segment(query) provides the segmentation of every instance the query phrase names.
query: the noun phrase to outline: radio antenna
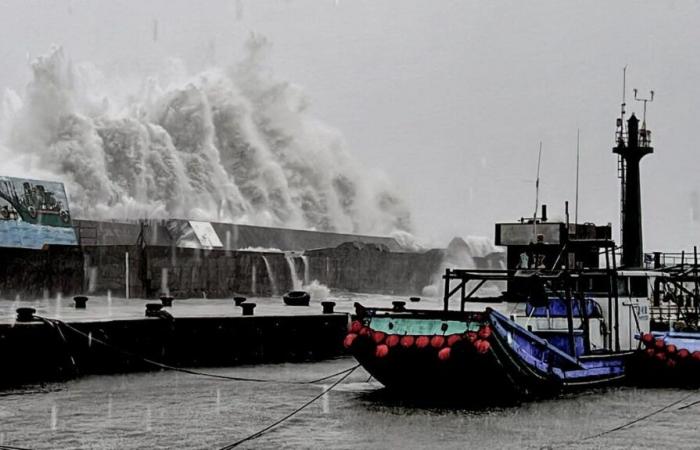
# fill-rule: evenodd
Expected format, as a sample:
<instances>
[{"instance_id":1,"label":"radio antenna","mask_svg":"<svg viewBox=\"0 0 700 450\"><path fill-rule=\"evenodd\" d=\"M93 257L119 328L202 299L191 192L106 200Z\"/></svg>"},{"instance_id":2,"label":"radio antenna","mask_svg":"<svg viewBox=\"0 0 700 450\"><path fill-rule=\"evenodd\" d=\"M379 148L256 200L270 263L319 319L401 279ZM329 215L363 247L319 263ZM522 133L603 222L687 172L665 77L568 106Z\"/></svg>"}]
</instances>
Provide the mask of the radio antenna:
<instances>
[{"instance_id":1,"label":"radio antenna","mask_svg":"<svg viewBox=\"0 0 700 450\"><path fill-rule=\"evenodd\" d=\"M576 179L575 202L575 224L578 225L578 216L579 194L579 179L580 157L580 129L577 129L577 135L576 158Z\"/></svg>"},{"instance_id":2,"label":"radio antenna","mask_svg":"<svg viewBox=\"0 0 700 450\"><path fill-rule=\"evenodd\" d=\"M539 193L540 173L542 150L542 142L540 141L539 145L539 149L537 171L537 175L535 184L536 190L536 197L535 208L533 218L533 222L534 238L537 239L537 215L539 207Z\"/></svg>"}]
</instances>

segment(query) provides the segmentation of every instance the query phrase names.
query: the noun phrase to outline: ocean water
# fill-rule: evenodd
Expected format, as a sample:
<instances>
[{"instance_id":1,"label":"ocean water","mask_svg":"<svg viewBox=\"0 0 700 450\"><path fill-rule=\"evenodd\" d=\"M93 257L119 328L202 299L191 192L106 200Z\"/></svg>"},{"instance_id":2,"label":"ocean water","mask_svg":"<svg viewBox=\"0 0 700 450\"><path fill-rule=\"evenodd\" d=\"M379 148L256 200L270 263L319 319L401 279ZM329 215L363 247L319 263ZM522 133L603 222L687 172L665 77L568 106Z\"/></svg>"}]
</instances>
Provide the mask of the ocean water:
<instances>
[{"instance_id":1,"label":"ocean water","mask_svg":"<svg viewBox=\"0 0 700 450\"><path fill-rule=\"evenodd\" d=\"M700 419L700 405L684 409L678 407L700 399L700 392L674 407L622 430L593 439L585 438L633 420L692 393L684 390L619 388L600 390L549 400L524 403L516 406L474 409L445 408L428 404L412 405L387 395L376 381L369 380L366 372L358 369L332 391L289 420L258 438L244 444L239 448L315 448L334 449L359 448L699 448L700 440L697 424ZM169 371L86 377L72 381L35 386L0 393L0 445L39 449L219 448L251 434L284 416L329 387L332 381L314 384L260 383L218 380ZM213 373L289 381L307 381L351 367L356 363L351 357L313 363L283 364L206 369Z\"/></svg>"},{"instance_id":2,"label":"ocean water","mask_svg":"<svg viewBox=\"0 0 700 450\"><path fill-rule=\"evenodd\" d=\"M258 438L245 443L239 448L312 448L335 449L358 448L660 448L700 448L700 404L684 409L678 409L700 399L700 391L622 387L589 391L574 395L504 407L478 408L445 407L438 404L416 404L390 396L360 367L333 390L287 421ZM283 417L327 389L337 378L314 384L292 384L288 381L309 381L353 367L356 363L351 356L318 362L197 369L208 373L272 380L265 383L220 380L170 371L94 376L63 382L26 386L19 389L0 391L0 445L37 449L217 449L247 436ZM338 309L350 311L355 300L369 304L388 304L399 297L355 294L336 294L330 297L338 303ZM587 438L637 419L688 395L684 402L621 430L592 439ZM34 305L48 314L76 310L56 307L64 300L45 299ZM210 301L191 306L199 315L230 306ZM107 310L118 316L129 312L121 300L114 299ZM424 298L417 306L423 308L439 308L441 300ZM103 299L94 298L87 312L99 313ZM4 302L0 312L12 313L15 302ZM257 303L281 302L277 299L256 299Z\"/></svg>"}]
</instances>

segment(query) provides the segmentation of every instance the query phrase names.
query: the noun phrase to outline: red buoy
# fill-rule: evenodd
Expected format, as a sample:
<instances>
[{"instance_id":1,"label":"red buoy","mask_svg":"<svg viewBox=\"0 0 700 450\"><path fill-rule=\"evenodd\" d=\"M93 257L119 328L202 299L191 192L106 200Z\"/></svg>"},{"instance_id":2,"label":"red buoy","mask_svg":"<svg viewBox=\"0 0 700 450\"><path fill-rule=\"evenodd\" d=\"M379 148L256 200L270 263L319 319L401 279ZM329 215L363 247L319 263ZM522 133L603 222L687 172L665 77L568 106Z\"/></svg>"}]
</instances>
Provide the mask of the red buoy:
<instances>
[{"instance_id":1,"label":"red buoy","mask_svg":"<svg viewBox=\"0 0 700 450\"><path fill-rule=\"evenodd\" d=\"M394 334L387 336L385 343L390 348L395 346L399 343L400 337Z\"/></svg>"},{"instance_id":2,"label":"red buoy","mask_svg":"<svg viewBox=\"0 0 700 450\"><path fill-rule=\"evenodd\" d=\"M478 336L476 332L470 331L468 332L467 333L467 340L472 343L474 343L476 340Z\"/></svg>"},{"instance_id":3,"label":"red buoy","mask_svg":"<svg viewBox=\"0 0 700 450\"><path fill-rule=\"evenodd\" d=\"M666 346L666 351L668 354L672 354L676 353L677 348L676 347L674 344L670 344Z\"/></svg>"},{"instance_id":4,"label":"red buoy","mask_svg":"<svg viewBox=\"0 0 700 450\"><path fill-rule=\"evenodd\" d=\"M430 343L430 338L426 336L420 336L415 340L415 344L417 348L421 349L427 347Z\"/></svg>"},{"instance_id":5,"label":"red buoy","mask_svg":"<svg viewBox=\"0 0 700 450\"><path fill-rule=\"evenodd\" d=\"M345 338L343 342L344 348L349 349L352 345L357 337L357 334L353 333L349 333Z\"/></svg>"},{"instance_id":6,"label":"red buoy","mask_svg":"<svg viewBox=\"0 0 700 450\"><path fill-rule=\"evenodd\" d=\"M478 353L483 354L487 353L489 351L490 347L490 343L487 341L482 339L478 339L474 344L476 349Z\"/></svg>"},{"instance_id":7,"label":"red buoy","mask_svg":"<svg viewBox=\"0 0 700 450\"><path fill-rule=\"evenodd\" d=\"M645 350L645 353L649 358L653 358L655 353L654 349L653 348L649 348Z\"/></svg>"},{"instance_id":8,"label":"red buoy","mask_svg":"<svg viewBox=\"0 0 700 450\"><path fill-rule=\"evenodd\" d=\"M361 330L363 326L361 322L356 320L351 322L349 329L349 332L357 334Z\"/></svg>"},{"instance_id":9,"label":"red buoy","mask_svg":"<svg viewBox=\"0 0 700 450\"><path fill-rule=\"evenodd\" d=\"M655 354L655 357L657 360L662 362L666 360L667 358L666 354L662 352L660 352Z\"/></svg>"},{"instance_id":10,"label":"red buoy","mask_svg":"<svg viewBox=\"0 0 700 450\"><path fill-rule=\"evenodd\" d=\"M372 330L368 327L362 327L359 332L359 336L368 337L370 337L372 334Z\"/></svg>"},{"instance_id":11,"label":"red buoy","mask_svg":"<svg viewBox=\"0 0 700 450\"><path fill-rule=\"evenodd\" d=\"M641 336L641 340L644 345L648 348L654 345L654 338L653 334L649 333L645 333Z\"/></svg>"},{"instance_id":12,"label":"red buoy","mask_svg":"<svg viewBox=\"0 0 700 450\"><path fill-rule=\"evenodd\" d=\"M450 347L446 347L441 349L438 353L438 357L441 361L445 361L449 359L451 354L451 349Z\"/></svg>"},{"instance_id":13,"label":"red buoy","mask_svg":"<svg viewBox=\"0 0 700 450\"><path fill-rule=\"evenodd\" d=\"M487 339L491 336L492 331L489 325L484 325L479 329L478 333L478 337L482 339Z\"/></svg>"},{"instance_id":14,"label":"red buoy","mask_svg":"<svg viewBox=\"0 0 700 450\"><path fill-rule=\"evenodd\" d=\"M372 338L373 340L376 344L380 344L384 339L386 335L386 334L380 331L376 331L372 334Z\"/></svg>"},{"instance_id":15,"label":"red buoy","mask_svg":"<svg viewBox=\"0 0 700 450\"><path fill-rule=\"evenodd\" d=\"M677 355L679 359L684 359L690 356L690 352L686 349L682 349L678 351Z\"/></svg>"},{"instance_id":16,"label":"red buoy","mask_svg":"<svg viewBox=\"0 0 700 450\"><path fill-rule=\"evenodd\" d=\"M445 340L443 336L438 335L431 337L430 343L433 348L440 348L444 346Z\"/></svg>"},{"instance_id":17,"label":"red buoy","mask_svg":"<svg viewBox=\"0 0 700 450\"><path fill-rule=\"evenodd\" d=\"M447 337L447 346L450 347L457 343L458 342L462 339L462 336L458 334L453 334Z\"/></svg>"},{"instance_id":18,"label":"red buoy","mask_svg":"<svg viewBox=\"0 0 700 450\"><path fill-rule=\"evenodd\" d=\"M694 351L692 354L692 359L696 361L700 361L700 351Z\"/></svg>"},{"instance_id":19,"label":"red buoy","mask_svg":"<svg viewBox=\"0 0 700 450\"><path fill-rule=\"evenodd\" d=\"M400 345L406 348L410 347L414 344L415 340L414 336L406 335L407 336L403 336L400 340Z\"/></svg>"},{"instance_id":20,"label":"red buoy","mask_svg":"<svg viewBox=\"0 0 700 450\"><path fill-rule=\"evenodd\" d=\"M661 338L657 338L654 343L654 347L658 350L660 351L664 349L665 348L665 344L663 339Z\"/></svg>"},{"instance_id":21,"label":"red buoy","mask_svg":"<svg viewBox=\"0 0 700 450\"><path fill-rule=\"evenodd\" d=\"M382 358L387 356L389 352L389 349L387 345L383 344L376 346L375 352L375 356L378 358Z\"/></svg>"}]
</instances>

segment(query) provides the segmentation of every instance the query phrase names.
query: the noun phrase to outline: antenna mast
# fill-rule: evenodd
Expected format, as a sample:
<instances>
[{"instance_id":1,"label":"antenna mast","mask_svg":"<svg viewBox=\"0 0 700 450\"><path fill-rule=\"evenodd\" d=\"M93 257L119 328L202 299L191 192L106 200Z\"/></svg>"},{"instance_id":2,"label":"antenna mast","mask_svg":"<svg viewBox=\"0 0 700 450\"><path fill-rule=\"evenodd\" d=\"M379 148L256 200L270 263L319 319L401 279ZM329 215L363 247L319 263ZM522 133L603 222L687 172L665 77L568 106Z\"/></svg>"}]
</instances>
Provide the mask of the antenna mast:
<instances>
[{"instance_id":1,"label":"antenna mast","mask_svg":"<svg viewBox=\"0 0 700 450\"><path fill-rule=\"evenodd\" d=\"M537 171L537 176L535 185L536 189L536 197L535 208L533 218L533 222L534 238L537 239L537 216L539 205L539 193L540 173L542 150L542 142L540 141L539 145L539 149Z\"/></svg>"},{"instance_id":2,"label":"antenna mast","mask_svg":"<svg viewBox=\"0 0 700 450\"><path fill-rule=\"evenodd\" d=\"M580 157L580 129L577 129L577 136L576 159L576 180L575 203L575 224L578 225L578 215L579 193L579 179Z\"/></svg>"}]
</instances>

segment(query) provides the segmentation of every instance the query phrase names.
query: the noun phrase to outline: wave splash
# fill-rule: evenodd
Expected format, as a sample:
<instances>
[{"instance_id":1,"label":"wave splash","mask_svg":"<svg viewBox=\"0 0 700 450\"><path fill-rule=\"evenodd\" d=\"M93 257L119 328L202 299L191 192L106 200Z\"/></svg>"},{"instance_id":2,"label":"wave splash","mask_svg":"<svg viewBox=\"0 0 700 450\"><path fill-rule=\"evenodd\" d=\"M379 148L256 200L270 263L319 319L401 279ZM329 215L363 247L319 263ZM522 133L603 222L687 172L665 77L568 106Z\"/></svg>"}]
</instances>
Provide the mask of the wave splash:
<instances>
[{"instance_id":1,"label":"wave splash","mask_svg":"<svg viewBox=\"0 0 700 450\"><path fill-rule=\"evenodd\" d=\"M32 62L33 77L23 96L7 89L0 112L0 155L14 175L55 178L66 183L74 215L99 219L184 218L345 232L387 234L397 230L410 230L410 216L405 202L383 174L365 169L346 151L341 135L309 114L307 98L298 86L275 79L266 64L270 46L264 38L253 37L246 43L244 57L230 69L212 68L190 77L179 62L172 60L157 74L139 82L139 88L129 89L127 80L111 80L90 64L72 64L59 47Z\"/></svg>"}]
</instances>

